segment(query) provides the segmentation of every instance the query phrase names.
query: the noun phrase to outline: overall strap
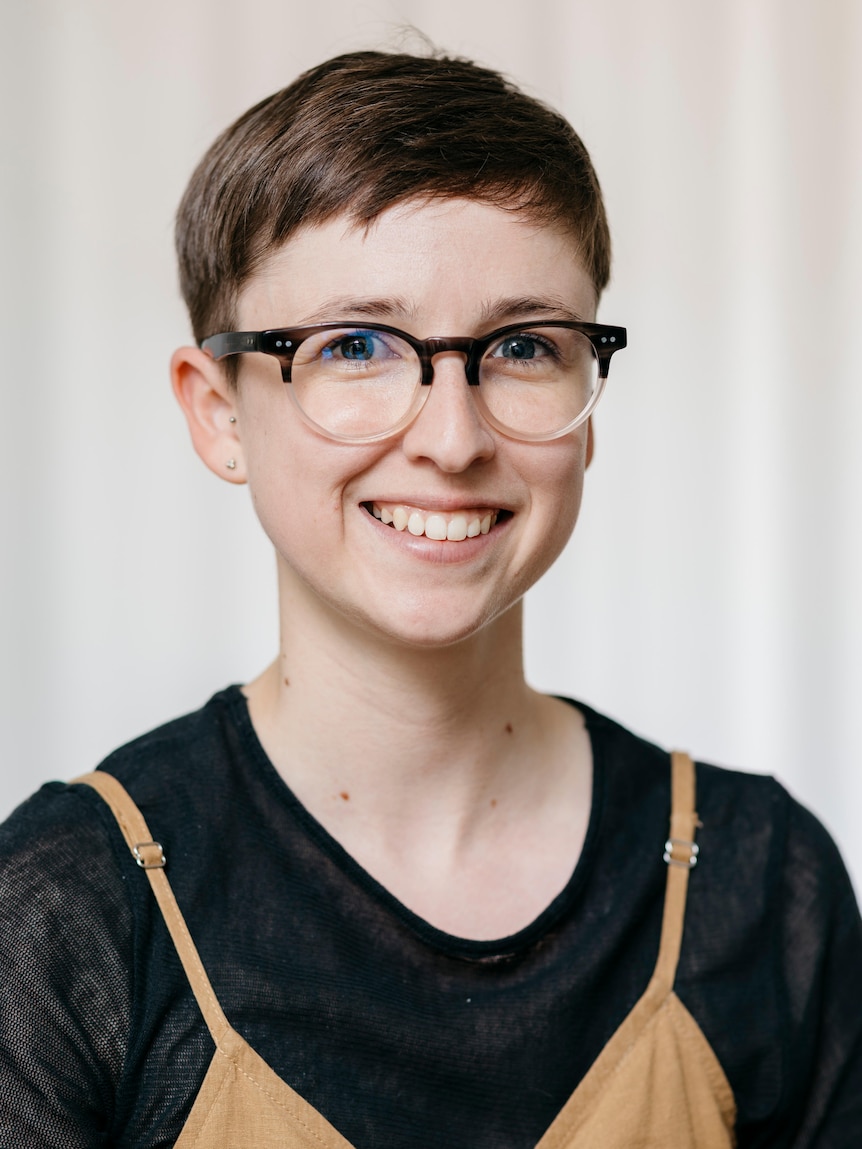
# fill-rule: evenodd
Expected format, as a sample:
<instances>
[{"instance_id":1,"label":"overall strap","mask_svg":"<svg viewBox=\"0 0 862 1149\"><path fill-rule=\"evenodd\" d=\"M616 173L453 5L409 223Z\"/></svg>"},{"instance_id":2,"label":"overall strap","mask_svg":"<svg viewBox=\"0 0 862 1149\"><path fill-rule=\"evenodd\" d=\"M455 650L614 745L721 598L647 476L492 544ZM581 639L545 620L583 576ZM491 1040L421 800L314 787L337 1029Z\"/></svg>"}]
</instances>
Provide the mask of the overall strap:
<instances>
[{"instance_id":1,"label":"overall strap","mask_svg":"<svg viewBox=\"0 0 862 1149\"><path fill-rule=\"evenodd\" d=\"M674 751L671 756L671 808L670 829L663 856L668 868L659 952L654 977L670 991L674 982L679 956L683 932L689 872L697 864L698 848L695 842L695 830L699 824L695 806L695 768L692 759L685 753Z\"/></svg>"},{"instance_id":2,"label":"overall strap","mask_svg":"<svg viewBox=\"0 0 862 1149\"><path fill-rule=\"evenodd\" d=\"M107 772L97 771L73 779L73 784L85 784L96 790L109 807L137 864L146 874L192 990L211 1035L217 1046L221 1037L230 1027L218 1002L165 873L165 856L161 844L154 840L140 811L120 782Z\"/></svg>"}]
</instances>

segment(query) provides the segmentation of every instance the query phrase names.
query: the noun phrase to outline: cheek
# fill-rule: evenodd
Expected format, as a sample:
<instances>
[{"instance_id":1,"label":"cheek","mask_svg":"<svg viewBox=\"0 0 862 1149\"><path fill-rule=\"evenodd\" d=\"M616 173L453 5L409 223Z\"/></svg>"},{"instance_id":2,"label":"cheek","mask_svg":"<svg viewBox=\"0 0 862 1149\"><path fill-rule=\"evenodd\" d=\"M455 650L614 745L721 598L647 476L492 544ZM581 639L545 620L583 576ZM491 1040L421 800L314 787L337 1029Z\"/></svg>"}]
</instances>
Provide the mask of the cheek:
<instances>
[{"instance_id":1,"label":"cheek","mask_svg":"<svg viewBox=\"0 0 862 1149\"><path fill-rule=\"evenodd\" d=\"M291 565L300 570L343 538L345 514L351 510L346 501L345 489L357 473L361 473L371 462L369 448L353 448L330 442L299 424L285 420L257 423L243 439L249 488L256 514L264 530L280 555Z\"/></svg>"},{"instance_id":2,"label":"cheek","mask_svg":"<svg viewBox=\"0 0 862 1149\"><path fill-rule=\"evenodd\" d=\"M541 568L537 578L553 563L568 543L577 521L582 499L586 461L586 438L547 452L538 467L534 468L530 484L533 515L533 538L537 566Z\"/></svg>"},{"instance_id":3,"label":"cheek","mask_svg":"<svg viewBox=\"0 0 862 1149\"><path fill-rule=\"evenodd\" d=\"M587 462L587 434L574 435L540 446L540 454L535 460L526 478L534 493L534 500L554 504L561 519L573 521L577 516L581 499Z\"/></svg>"},{"instance_id":4,"label":"cheek","mask_svg":"<svg viewBox=\"0 0 862 1149\"><path fill-rule=\"evenodd\" d=\"M581 477L575 477L562 496L555 502L551 512L552 520L549 529L549 554L547 566L550 566L562 552L570 540L576 525L580 509L583 486Z\"/></svg>"}]
</instances>

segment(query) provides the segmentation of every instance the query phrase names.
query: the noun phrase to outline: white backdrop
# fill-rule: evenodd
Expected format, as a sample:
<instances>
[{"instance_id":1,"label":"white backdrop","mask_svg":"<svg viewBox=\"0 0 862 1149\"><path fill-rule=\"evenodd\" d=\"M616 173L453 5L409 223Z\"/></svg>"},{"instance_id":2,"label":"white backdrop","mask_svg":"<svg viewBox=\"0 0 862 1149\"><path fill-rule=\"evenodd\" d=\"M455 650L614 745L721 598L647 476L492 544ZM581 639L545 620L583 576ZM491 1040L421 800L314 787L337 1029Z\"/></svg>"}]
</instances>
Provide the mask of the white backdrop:
<instances>
[{"instance_id":1,"label":"white backdrop","mask_svg":"<svg viewBox=\"0 0 862 1149\"><path fill-rule=\"evenodd\" d=\"M581 697L650 737L722 763L776 774L824 819L841 845L859 888L862 870L859 696L862 691L862 592L859 301L862 297L862 4L850 0L554 0L473 4L466 0L287 3L274 0L3 0L0 15L2 218L0 233L2 588L2 736L0 816L44 780L87 770L119 742L203 702L216 687L252 676L274 653L274 567L243 492L216 481L193 456L167 384L167 357L188 336L171 257L172 214L192 167L214 135L247 106L330 54L358 47L398 46L397 27L412 22L440 45L505 70L571 118L594 157L606 194L616 248L615 275L599 317L629 327L630 348L617 357L597 423L598 449L575 542L528 601L528 665L536 685Z\"/></svg>"}]
</instances>

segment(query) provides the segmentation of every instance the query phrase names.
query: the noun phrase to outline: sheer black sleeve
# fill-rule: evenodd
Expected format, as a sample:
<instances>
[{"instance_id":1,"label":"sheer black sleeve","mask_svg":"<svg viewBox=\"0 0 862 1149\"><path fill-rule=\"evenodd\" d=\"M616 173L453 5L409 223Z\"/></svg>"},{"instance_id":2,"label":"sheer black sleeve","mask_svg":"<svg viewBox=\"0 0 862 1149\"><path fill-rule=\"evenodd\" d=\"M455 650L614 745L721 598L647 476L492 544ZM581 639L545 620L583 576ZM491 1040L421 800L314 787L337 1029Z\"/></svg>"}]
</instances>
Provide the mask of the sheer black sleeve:
<instances>
[{"instance_id":1,"label":"sheer black sleeve","mask_svg":"<svg viewBox=\"0 0 862 1149\"><path fill-rule=\"evenodd\" d=\"M91 803L61 784L50 784L19 808L0 830L0 1148L5 1149L90 1149L107 1144L117 1082L121 1076L129 1022L130 996L129 951L133 920L110 840Z\"/></svg>"},{"instance_id":2,"label":"sheer black sleeve","mask_svg":"<svg viewBox=\"0 0 862 1149\"><path fill-rule=\"evenodd\" d=\"M790 1058L800 1060L807 1068L807 1088L799 1088L800 1078L788 1078L795 1093L788 1107L793 1134L787 1143L795 1149L852 1149L862 1145L862 922L854 893L839 853L825 830L809 812L792 802L790 809L785 876L785 901L780 948L784 969L790 1030ZM761 1144L772 1145L768 1136Z\"/></svg>"}]
</instances>

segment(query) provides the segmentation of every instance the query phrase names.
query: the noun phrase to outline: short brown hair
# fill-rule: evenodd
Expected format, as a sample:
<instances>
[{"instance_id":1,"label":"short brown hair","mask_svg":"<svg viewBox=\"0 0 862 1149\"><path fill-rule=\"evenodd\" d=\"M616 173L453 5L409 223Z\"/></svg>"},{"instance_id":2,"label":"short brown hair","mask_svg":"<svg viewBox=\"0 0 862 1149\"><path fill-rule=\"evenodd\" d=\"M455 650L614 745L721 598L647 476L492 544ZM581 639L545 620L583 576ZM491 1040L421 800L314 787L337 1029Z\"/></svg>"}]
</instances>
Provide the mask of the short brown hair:
<instances>
[{"instance_id":1,"label":"short brown hair","mask_svg":"<svg viewBox=\"0 0 862 1149\"><path fill-rule=\"evenodd\" d=\"M288 87L252 107L214 142L193 174L178 211L176 234L181 286L197 341L234 326L237 295L261 262L303 226L320 224L343 212L365 226L395 204L415 197L475 199L516 211L543 224L558 226L573 236L598 295L607 284L610 268L610 238L598 180L584 145L563 116L524 93L498 73L463 59L365 51L341 55L307 71Z\"/></svg>"}]
</instances>

